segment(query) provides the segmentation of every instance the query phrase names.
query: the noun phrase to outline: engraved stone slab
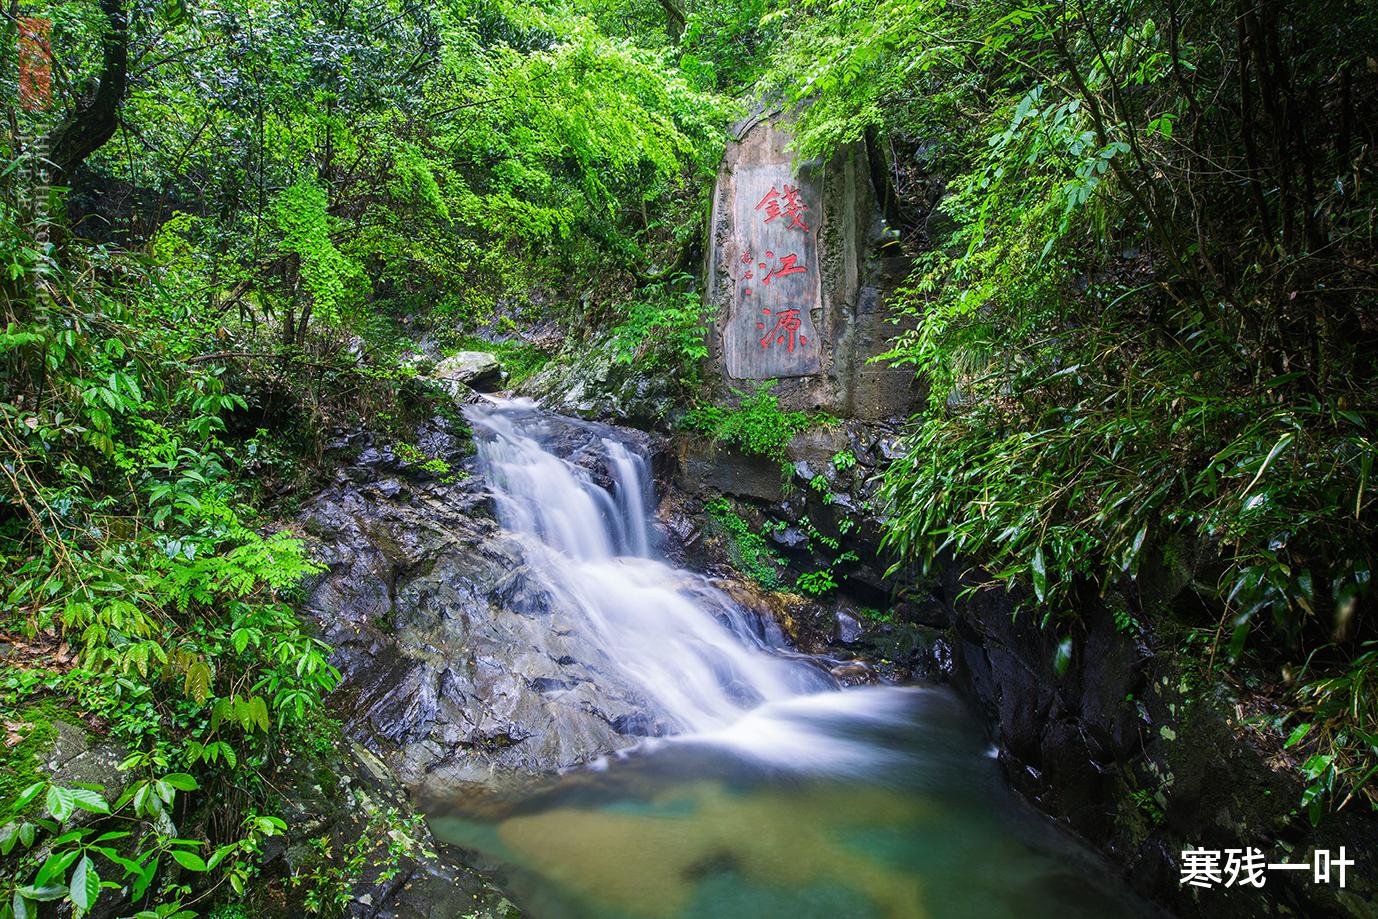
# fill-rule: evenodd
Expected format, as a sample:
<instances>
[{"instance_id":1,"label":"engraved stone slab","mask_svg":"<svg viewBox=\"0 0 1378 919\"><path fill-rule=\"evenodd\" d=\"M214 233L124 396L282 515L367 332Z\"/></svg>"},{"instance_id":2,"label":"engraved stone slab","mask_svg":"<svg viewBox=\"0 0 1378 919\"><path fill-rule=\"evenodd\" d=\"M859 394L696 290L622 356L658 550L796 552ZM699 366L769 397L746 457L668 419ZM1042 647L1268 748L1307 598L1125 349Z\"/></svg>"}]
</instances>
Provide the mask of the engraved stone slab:
<instances>
[{"instance_id":1,"label":"engraved stone slab","mask_svg":"<svg viewBox=\"0 0 1378 919\"><path fill-rule=\"evenodd\" d=\"M819 207L812 190L792 173L787 163L741 166L733 175L732 228L722 253L732 281L732 293L723 335L723 355L728 375L738 379L763 379L806 376L820 372L820 341L815 329L815 312L821 309L817 242Z\"/></svg>"}]
</instances>

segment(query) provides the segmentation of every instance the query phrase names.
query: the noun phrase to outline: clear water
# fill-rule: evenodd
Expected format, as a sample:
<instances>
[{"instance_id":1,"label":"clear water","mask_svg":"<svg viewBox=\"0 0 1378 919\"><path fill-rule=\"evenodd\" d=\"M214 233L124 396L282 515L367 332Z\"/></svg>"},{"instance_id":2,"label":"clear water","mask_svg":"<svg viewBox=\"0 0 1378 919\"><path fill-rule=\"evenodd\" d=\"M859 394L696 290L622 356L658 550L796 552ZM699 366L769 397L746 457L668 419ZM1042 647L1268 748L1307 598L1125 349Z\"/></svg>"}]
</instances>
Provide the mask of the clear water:
<instances>
[{"instance_id":1,"label":"clear water","mask_svg":"<svg viewBox=\"0 0 1378 919\"><path fill-rule=\"evenodd\" d=\"M436 808L430 821L438 837L479 853L497 869L527 915L545 919L627 919L689 917L916 919L923 917L1113 917L1151 914L1114 880L1110 867L1008 791L979 723L953 693L937 687L874 687L840 691L817 663L790 653L767 624L756 621L701 578L653 559L645 514L653 504L645 462L611 439L604 444L615 480L611 495L545 448L555 421L524 403L470 412L504 525L528 538L542 577L578 610L622 677L640 686L673 733L516 795L476 797Z\"/></svg>"}]
</instances>

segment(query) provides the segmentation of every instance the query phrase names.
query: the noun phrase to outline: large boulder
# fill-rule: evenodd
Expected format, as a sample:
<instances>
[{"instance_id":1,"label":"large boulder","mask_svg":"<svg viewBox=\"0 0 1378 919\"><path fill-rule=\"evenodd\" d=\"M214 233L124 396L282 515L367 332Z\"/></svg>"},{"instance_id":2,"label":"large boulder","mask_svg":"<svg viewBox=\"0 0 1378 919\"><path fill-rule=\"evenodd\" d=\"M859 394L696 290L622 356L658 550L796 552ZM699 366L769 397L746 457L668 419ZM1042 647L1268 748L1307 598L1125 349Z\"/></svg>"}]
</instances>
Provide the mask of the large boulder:
<instances>
[{"instance_id":1,"label":"large boulder","mask_svg":"<svg viewBox=\"0 0 1378 919\"><path fill-rule=\"evenodd\" d=\"M432 372L432 376L443 383L460 383L475 389L486 390L500 387L506 379L507 375L500 360L492 353L480 351L460 351L439 361Z\"/></svg>"},{"instance_id":2,"label":"large boulder","mask_svg":"<svg viewBox=\"0 0 1378 919\"><path fill-rule=\"evenodd\" d=\"M533 398L546 410L564 415L652 429L664 429L685 406L686 401L676 373L647 367L641 362L621 361L611 335L576 343L519 386L518 393Z\"/></svg>"},{"instance_id":3,"label":"large boulder","mask_svg":"<svg viewBox=\"0 0 1378 919\"><path fill-rule=\"evenodd\" d=\"M380 756L412 791L425 797L444 796L464 785L541 774L584 763L656 729L638 692L618 679L617 670L599 648L588 641L529 566L521 539L503 532L492 519L482 479L444 480L397 464L386 451L365 446L357 463L341 470L335 483L307 503L301 519L328 571L313 587L306 605L331 645L343 679L332 698L350 736Z\"/></svg>"}]
</instances>

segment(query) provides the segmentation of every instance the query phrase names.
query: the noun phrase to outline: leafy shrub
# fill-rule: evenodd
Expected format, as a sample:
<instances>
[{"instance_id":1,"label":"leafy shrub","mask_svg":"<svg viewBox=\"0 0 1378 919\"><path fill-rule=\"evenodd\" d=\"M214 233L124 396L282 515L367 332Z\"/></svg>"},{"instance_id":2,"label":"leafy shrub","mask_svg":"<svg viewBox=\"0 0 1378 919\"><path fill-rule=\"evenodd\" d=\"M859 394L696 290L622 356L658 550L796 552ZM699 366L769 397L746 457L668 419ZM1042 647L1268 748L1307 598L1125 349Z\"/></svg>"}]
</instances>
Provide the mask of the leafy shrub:
<instances>
[{"instance_id":1,"label":"leafy shrub","mask_svg":"<svg viewBox=\"0 0 1378 919\"><path fill-rule=\"evenodd\" d=\"M698 364L708 356L706 337L710 315L706 312L700 295L690 287L692 280L686 275L646 286L625 305L626 318L613 329L613 346L617 362L626 364L635 361L649 371L673 369L685 376L696 379Z\"/></svg>"},{"instance_id":2,"label":"leafy shrub","mask_svg":"<svg viewBox=\"0 0 1378 919\"><path fill-rule=\"evenodd\" d=\"M814 596L823 595L838 586L831 567L815 571L802 573L797 577L795 585L797 589Z\"/></svg>"},{"instance_id":3,"label":"leafy shrub","mask_svg":"<svg viewBox=\"0 0 1378 919\"><path fill-rule=\"evenodd\" d=\"M884 132L892 143L921 140L891 162L896 180L921 190L920 172L946 178L938 220L908 221L921 258L897 304L913 323L887 358L925 375L931 398L884 477L892 549L925 565L955 555L983 566L991 586L1016 587L1053 622L1073 615L1081 595L1124 589L1175 545L1192 547L1183 613L1207 640L1191 649L1217 666L1256 666L1273 680L1306 661L1307 682L1277 687L1328 725L1326 738L1298 738L1311 788L1337 806L1374 775L1365 765L1337 779L1331 767L1372 758L1378 715L1365 705L1338 704L1370 668L1375 521L1370 480L1378 451L1372 295L1374 185L1358 182L1351 136L1334 126L1378 102L1378 83L1357 90L1328 76L1361 66L1353 48L1378 37L1378 13L1346 11L1346 35L1331 28L1340 7L1312 3L1283 21L1257 8L1143 2L1063 7L983 2L962 5L841 0L793 30L781 55L778 85L800 103L797 139L805 155L826 155L840 145ZM1054 666L1065 667L1074 650L1065 638ZM1293 75L1278 84L1273 65Z\"/></svg>"},{"instance_id":4,"label":"leafy shrub","mask_svg":"<svg viewBox=\"0 0 1378 919\"><path fill-rule=\"evenodd\" d=\"M332 239L325 191L314 179L301 179L282 191L274 201L272 212L274 220L283 235L282 247L298 257L302 284L311 296L310 304L319 318L330 323L339 323L349 283L360 275L360 269L340 252Z\"/></svg>"},{"instance_id":5,"label":"leafy shrub","mask_svg":"<svg viewBox=\"0 0 1378 919\"><path fill-rule=\"evenodd\" d=\"M247 502L241 464L262 459L258 449L242 449L226 438L226 417L247 407L243 396L227 391L223 365L191 358L214 351L215 331L198 317L195 299L165 300L158 284L176 285L176 276L156 276L138 260L95 250L105 281L76 284L55 264L43 266L57 296L11 299L6 305L17 320L0 339L0 356L12 386L0 406L0 450L6 457L0 489L11 512L0 523L0 561L8 587L0 606L3 629L39 644L60 635L75 653L67 671L46 655L3 685L7 706L17 711L65 698L102 720L131 754L121 767L132 776L123 795L34 781L1 806L10 817L0 830L0 853L10 858L0 896L10 914L33 915L38 903L63 898L84 913L103 895L102 878L129 887L137 915L181 915L191 884L173 879L170 866L216 877L241 892L258 866L254 851L261 840L282 830L281 820L264 813L271 796L260 775L276 747L321 715L322 698L339 679L324 645L306 630L288 601L304 577L317 570L294 535L271 528ZM78 810L99 816L118 829L72 824ZM233 787L237 794L220 798L210 821L204 795Z\"/></svg>"},{"instance_id":6,"label":"leafy shrub","mask_svg":"<svg viewBox=\"0 0 1378 919\"><path fill-rule=\"evenodd\" d=\"M718 442L734 446L749 454L767 457L779 465L782 476L787 482L791 474L791 467L786 456L786 448L794 436L829 420L826 415L781 411L778 400L769 390L779 381L771 380L760 383L750 395L740 390L733 390L740 400L738 408L728 409L703 403L688 413L683 423L687 428L704 432Z\"/></svg>"},{"instance_id":7,"label":"leafy shrub","mask_svg":"<svg viewBox=\"0 0 1378 919\"><path fill-rule=\"evenodd\" d=\"M392 443L390 449L400 461L418 468L437 477L444 484L454 484L468 477L467 473L461 470L453 470L449 463L439 457L432 457L416 446L403 442Z\"/></svg>"}]
</instances>

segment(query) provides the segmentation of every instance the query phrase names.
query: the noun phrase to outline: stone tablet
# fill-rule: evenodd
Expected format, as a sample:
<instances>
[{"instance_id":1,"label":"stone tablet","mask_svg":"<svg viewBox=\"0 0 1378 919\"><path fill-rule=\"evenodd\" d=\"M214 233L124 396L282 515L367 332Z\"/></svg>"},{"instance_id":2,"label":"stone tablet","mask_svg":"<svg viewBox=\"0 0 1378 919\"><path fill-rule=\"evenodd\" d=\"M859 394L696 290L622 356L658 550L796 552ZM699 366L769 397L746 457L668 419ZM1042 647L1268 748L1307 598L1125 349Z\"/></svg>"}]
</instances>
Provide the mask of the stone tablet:
<instances>
[{"instance_id":1,"label":"stone tablet","mask_svg":"<svg viewBox=\"0 0 1378 919\"><path fill-rule=\"evenodd\" d=\"M724 359L729 376L740 379L764 379L806 376L820 372L820 341L814 326L814 312L820 305L816 239L819 214L816 204L786 164L742 166L733 177L732 231L723 254L732 282L732 293L723 336Z\"/></svg>"}]
</instances>

